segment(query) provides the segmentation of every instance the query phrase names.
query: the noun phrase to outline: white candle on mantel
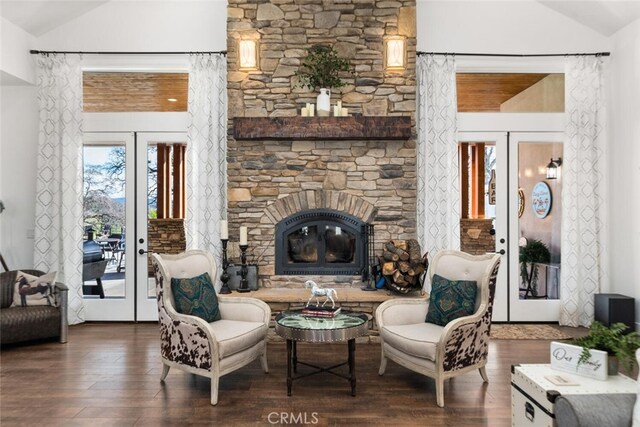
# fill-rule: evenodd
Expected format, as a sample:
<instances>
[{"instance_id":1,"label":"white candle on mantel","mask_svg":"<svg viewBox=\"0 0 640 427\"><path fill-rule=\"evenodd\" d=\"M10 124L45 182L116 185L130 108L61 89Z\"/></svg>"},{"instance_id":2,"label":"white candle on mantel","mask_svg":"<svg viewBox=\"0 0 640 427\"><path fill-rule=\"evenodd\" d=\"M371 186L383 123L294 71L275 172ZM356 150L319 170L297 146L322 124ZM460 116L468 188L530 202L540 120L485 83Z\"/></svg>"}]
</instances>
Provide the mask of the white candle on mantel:
<instances>
[{"instance_id":1,"label":"white candle on mantel","mask_svg":"<svg viewBox=\"0 0 640 427\"><path fill-rule=\"evenodd\" d=\"M220 238L223 240L228 240L228 221L226 220L221 220L220 223Z\"/></svg>"},{"instance_id":2,"label":"white candle on mantel","mask_svg":"<svg viewBox=\"0 0 640 427\"><path fill-rule=\"evenodd\" d=\"M246 226L241 226L240 229L240 245L247 245L248 239L248 230Z\"/></svg>"}]
</instances>

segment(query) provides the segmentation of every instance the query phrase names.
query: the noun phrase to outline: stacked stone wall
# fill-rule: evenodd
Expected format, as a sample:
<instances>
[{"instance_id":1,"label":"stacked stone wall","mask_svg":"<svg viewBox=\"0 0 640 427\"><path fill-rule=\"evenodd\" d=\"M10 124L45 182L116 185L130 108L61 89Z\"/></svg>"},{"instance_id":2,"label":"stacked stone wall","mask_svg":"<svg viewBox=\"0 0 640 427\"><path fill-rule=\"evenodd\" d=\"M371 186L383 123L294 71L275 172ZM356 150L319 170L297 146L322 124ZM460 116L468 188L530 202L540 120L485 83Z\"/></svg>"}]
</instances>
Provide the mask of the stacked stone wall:
<instances>
[{"instance_id":1,"label":"stacked stone wall","mask_svg":"<svg viewBox=\"0 0 640 427\"><path fill-rule=\"evenodd\" d=\"M390 238L415 238L416 206L415 97L415 1L345 0L250 0L230 0L228 10L228 90L229 104L228 159L228 207L231 239L237 239L239 226L249 227L249 262L259 265L259 285L265 287L298 287L309 277L275 276L274 221L264 212L280 199L305 191L340 191L375 205L377 213L374 219L377 249ZM367 116L409 116L412 120L412 134L407 140L323 140L310 135L303 139L281 140L233 139L233 122L236 117L277 117L298 115L307 102L315 103L317 92L299 87L295 74L310 47L319 44L333 46L341 57L350 59L354 75L344 74L346 86L332 92L332 105L339 99L350 113ZM404 36L407 48L407 66L402 71L388 72L383 67L383 49L385 37ZM242 37L259 40L260 65L257 71L239 71L236 42ZM316 278L318 282L359 286L358 277L325 277Z\"/></svg>"}]
</instances>

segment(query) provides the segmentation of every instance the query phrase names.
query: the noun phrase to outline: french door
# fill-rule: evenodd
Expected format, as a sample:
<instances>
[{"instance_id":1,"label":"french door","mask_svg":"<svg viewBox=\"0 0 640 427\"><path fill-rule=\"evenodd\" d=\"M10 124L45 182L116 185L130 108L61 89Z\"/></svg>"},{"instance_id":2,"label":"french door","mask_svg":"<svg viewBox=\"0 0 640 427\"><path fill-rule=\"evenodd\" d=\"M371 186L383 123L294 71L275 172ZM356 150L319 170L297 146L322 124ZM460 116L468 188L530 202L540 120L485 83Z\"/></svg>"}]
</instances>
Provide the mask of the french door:
<instances>
[{"instance_id":1,"label":"french door","mask_svg":"<svg viewBox=\"0 0 640 427\"><path fill-rule=\"evenodd\" d=\"M561 197L562 189L561 162L563 155L563 132L511 132L509 136L509 284L509 321L558 322L560 307L560 279L561 261L560 257L561 241L560 237L562 209ZM548 176L547 168L553 161L556 168L557 177Z\"/></svg>"},{"instance_id":2,"label":"french door","mask_svg":"<svg viewBox=\"0 0 640 427\"><path fill-rule=\"evenodd\" d=\"M87 320L126 321L157 321L157 308L155 296L155 285L149 261L149 237L155 250L163 251L167 227L174 223L180 225L184 218L185 198L185 161L186 133L115 132L93 132L84 134L85 240L85 254L87 246L101 249L103 261L84 265L85 279L83 288ZM177 240L176 247L184 247L184 233L178 232L170 235ZM179 200L171 200L177 195ZM151 237L148 231L154 230Z\"/></svg>"},{"instance_id":3,"label":"french door","mask_svg":"<svg viewBox=\"0 0 640 427\"><path fill-rule=\"evenodd\" d=\"M554 179L547 179L546 168L552 159L561 159L563 134L556 132L459 132L458 139L462 150L469 150L469 156L461 155L461 169L477 176L486 178L484 182L473 184L473 179L464 180L465 172L460 176L463 181L462 192L472 192L473 188L465 188L468 181L477 189L476 198L484 198L479 216L476 201L463 197L463 209L470 210L463 215L463 221L468 217L479 222L477 226L467 226L466 235L462 236L462 248L469 247L481 252L496 252L502 257L494 298L493 321L520 321L553 322L559 319L560 267L561 175ZM495 243L490 246L480 232L483 222L489 222ZM544 252L539 258L535 257L537 251ZM473 163L480 158L481 165Z\"/></svg>"},{"instance_id":4,"label":"french door","mask_svg":"<svg viewBox=\"0 0 640 427\"><path fill-rule=\"evenodd\" d=\"M462 148L472 147L477 154L473 157L483 159L480 174L486 178L484 182L478 184L483 199L480 203L484 206L482 218L474 218L478 220L492 220L491 230L496 243L492 246L487 246L474 253L478 254L482 251L501 254L501 266L499 270L494 299L492 321L509 321L508 256L508 189L508 183L506 171L508 167L508 132L459 132L458 138ZM481 236L462 236L462 241L468 238L475 238L479 240ZM472 235L477 228L472 227L466 232ZM461 163L461 170L468 166ZM462 250L470 251L462 244ZM463 220L472 215L464 215ZM491 177L496 177L493 183ZM469 159L470 163L475 160ZM462 188L463 193L466 188Z\"/></svg>"}]
</instances>

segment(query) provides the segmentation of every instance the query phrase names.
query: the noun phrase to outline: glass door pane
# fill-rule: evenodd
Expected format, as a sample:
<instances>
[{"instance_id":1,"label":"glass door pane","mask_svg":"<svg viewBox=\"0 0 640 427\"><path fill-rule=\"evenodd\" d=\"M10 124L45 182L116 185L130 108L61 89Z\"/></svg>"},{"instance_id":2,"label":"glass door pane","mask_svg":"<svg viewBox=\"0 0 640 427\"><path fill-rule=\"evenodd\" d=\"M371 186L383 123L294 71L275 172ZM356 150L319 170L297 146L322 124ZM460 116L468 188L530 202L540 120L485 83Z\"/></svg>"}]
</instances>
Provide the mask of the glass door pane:
<instances>
[{"instance_id":1,"label":"glass door pane","mask_svg":"<svg viewBox=\"0 0 640 427\"><path fill-rule=\"evenodd\" d=\"M185 226L186 206L186 133L136 133L138 170L137 203L137 232L135 248L138 267L137 280L137 320L157 320L157 306L154 277L151 262L151 253L173 254L183 252L186 248Z\"/></svg>"},{"instance_id":2,"label":"glass door pane","mask_svg":"<svg viewBox=\"0 0 640 427\"><path fill-rule=\"evenodd\" d=\"M548 133L510 133L511 153L511 171L510 194L513 199L511 221L511 244L512 252L515 256L511 258L511 320L520 321L557 321L559 313L560 279L561 260L560 255L560 229L562 213L561 195L562 191L561 160L563 155L562 134Z\"/></svg>"},{"instance_id":3,"label":"glass door pane","mask_svg":"<svg viewBox=\"0 0 640 427\"><path fill-rule=\"evenodd\" d=\"M460 238L460 247L462 251L476 255L481 255L489 253L504 252L495 292L492 321L508 321L508 296L507 227L508 223L507 186L507 132L459 132L459 147L461 203Z\"/></svg>"},{"instance_id":4,"label":"glass door pane","mask_svg":"<svg viewBox=\"0 0 640 427\"><path fill-rule=\"evenodd\" d=\"M85 234L83 240L83 295L87 311L87 320L133 320L133 308L134 300L132 267L127 261L124 255L128 229L133 229L133 194L134 190L133 177L133 135L129 133L88 133L84 136L83 159L84 199L83 197Z\"/></svg>"}]
</instances>

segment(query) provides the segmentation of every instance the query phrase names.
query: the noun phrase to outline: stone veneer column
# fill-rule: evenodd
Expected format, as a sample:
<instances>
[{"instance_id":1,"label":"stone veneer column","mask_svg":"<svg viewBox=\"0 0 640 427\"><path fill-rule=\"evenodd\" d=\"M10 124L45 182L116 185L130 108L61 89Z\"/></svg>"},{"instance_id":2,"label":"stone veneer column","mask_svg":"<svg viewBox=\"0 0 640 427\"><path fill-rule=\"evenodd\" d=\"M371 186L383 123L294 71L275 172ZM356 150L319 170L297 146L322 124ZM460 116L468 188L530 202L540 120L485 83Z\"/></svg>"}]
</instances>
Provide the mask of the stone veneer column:
<instances>
[{"instance_id":1,"label":"stone veneer column","mask_svg":"<svg viewBox=\"0 0 640 427\"><path fill-rule=\"evenodd\" d=\"M405 141L365 140L296 140L292 141L256 140L235 141L232 131L233 117L270 117L298 115L301 107L308 102L315 103L317 92L299 88L294 75L309 47L317 44L332 45L341 57L348 58L352 63L354 76L345 75L347 86L332 93L332 104L340 99L350 112L367 116L409 115L415 127L415 28L415 1L347 0L334 1L312 0L228 0L228 71L229 127L228 137L229 215L232 240L237 239L239 225L249 226L249 260L259 265L260 285L270 287L297 286L305 279L292 276L274 276L274 223L265 213L277 200L302 191L336 191L360 198L378 209L374 221L377 247L390 238L415 238L415 208L416 189L415 128L410 139ZM406 36L408 64L404 71L392 73L383 69L383 48L385 36ZM256 71L238 71L236 42L241 38L258 38L260 45L260 68ZM359 285L355 277L325 278L321 280L333 283L340 281Z\"/></svg>"}]
</instances>

